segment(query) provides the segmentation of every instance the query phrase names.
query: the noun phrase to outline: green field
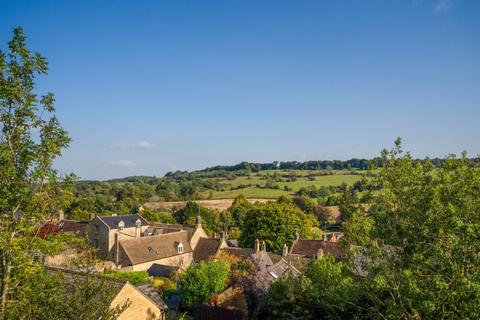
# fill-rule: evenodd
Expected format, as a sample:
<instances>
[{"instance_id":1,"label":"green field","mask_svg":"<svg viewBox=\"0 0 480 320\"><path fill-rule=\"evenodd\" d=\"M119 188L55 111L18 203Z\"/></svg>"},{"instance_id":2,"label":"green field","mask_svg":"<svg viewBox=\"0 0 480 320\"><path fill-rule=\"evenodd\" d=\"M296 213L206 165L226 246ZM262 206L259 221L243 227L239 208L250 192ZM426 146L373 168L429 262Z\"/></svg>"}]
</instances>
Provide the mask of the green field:
<instances>
[{"instance_id":1,"label":"green field","mask_svg":"<svg viewBox=\"0 0 480 320\"><path fill-rule=\"evenodd\" d=\"M312 175L321 171L307 170L267 170L256 173L253 173L249 176L241 176L231 180L224 178L210 178L215 182L221 184L223 191L205 191L201 193L201 197L205 199L225 199L234 198L242 193L248 198L277 198L282 195L292 195L303 187L315 186L317 188L323 186L338 186L344 183L350 185L361 179L361 174L353 174L349 171L336 171L329 175L325 175L310 177ZM274 173L281 177L281 181L275 182L279 189L267 188L264 187L267 181ZM289 181L287 176L292 174L294 171L297 177L295 181ZM233 188L237 188L242 185L247 187L231 190ZM292 190L287 191L283 190L285 186Z\"/></svg>"}]
</instances>

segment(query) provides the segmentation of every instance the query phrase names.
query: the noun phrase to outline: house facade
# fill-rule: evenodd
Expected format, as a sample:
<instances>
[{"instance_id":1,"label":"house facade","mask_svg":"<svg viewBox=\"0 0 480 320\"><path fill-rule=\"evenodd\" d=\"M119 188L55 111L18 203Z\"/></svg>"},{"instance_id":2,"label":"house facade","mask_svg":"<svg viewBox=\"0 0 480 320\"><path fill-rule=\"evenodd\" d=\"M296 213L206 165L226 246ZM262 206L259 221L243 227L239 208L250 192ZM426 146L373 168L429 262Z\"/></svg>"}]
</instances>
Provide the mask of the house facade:
<instances>
[{"instance_id":1,"label":"house facade","mask_svg":"<svg viewBox=\"0 0 480 320\"><path fill-rule=\"evenodd\" d=\"M194 227L186 227L179 225L162 224L152 225L139 214L132 215L101 217L95 217L88 225L87 232L91 245L96 248L98 257L113 262L120 271L147 271L167 266L174 267L180 269L186 269L193 261L193 253L198 244L208 237L202 227L199 216Z\"/></svg>"},{"instance_id":2,"label":"house facade","mask_svg":"<svg viewBox=\"0 0 480 320\"><path fill-rule=\"evenodd\" d=\"M87 233L91 246L95 248L98 257L104 259L108 259L112 249L116 240L140 238L150 224L144 218L137 214L131 215L109 216L102 217L98 215L87 225Z\"/></svg>"}]
</instances>

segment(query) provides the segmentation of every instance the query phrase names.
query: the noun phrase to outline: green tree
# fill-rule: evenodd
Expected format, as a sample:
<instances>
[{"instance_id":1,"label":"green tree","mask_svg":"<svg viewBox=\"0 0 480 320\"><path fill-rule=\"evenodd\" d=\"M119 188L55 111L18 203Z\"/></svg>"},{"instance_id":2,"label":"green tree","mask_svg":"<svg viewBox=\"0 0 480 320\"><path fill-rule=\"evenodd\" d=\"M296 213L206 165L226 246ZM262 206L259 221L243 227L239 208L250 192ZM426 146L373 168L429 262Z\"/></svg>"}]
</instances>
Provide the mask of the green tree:
<instances>
[{"instance_id":1,"label":"green tree","mask_svg":"<svg viewBox=\"0 0 480 320\"><path fill-rule=\"evenodd\" d=\"M280 250L284 244L291 245L296 236L297 231L302 238L310 238L312 227L316 226L317 222L314 216L305 213L292 203L277 202L269 202L267 203L258 203L254 205L245 218L241 236L239 240L243 246L249 247L253 246L255 239L265 240L267 245L268 249L273 251Z\"/></svg>"},{"instance_id":2,"label":"green tree","mask_svg":"<svg viewBox=\"0 0 480 320\"><path fill-rule=\"evenodd\" d=\"M177 211L174 215L176 220L181 224L185 224L194 225L196 222L196 216L200 215L203 228L209 233L218 232L220 221L218 216L217 218L217 212L213 212L206 208L201 206L195 202L191 201L188 201L185 206L185 207Z\"/></svg>"},{"instance_id":3,"label":"green tree","mask_svg":"<svg viewBox=\"0 0 480 320\"><path fill-rule=\"evenodd\" d=\"M218 293L224 290L229 276L230 266L225 260L202 262L189 268L181 277L181 286L182 304L186 309L191 310L198 304L205 302L212 297L213 294Z\"/></svg>"},{"instance_id":4,"label":"green tree","mask_svg":"<svg viewBox=\"0 0 480 320\"><path fill-rule=\"evenodd\" d=\"M177 222L171 213L167 212L160 211L156 211L146 208L145 209L140 212L139 212L141 216L151 223L165 223L176 224Z\"/></svg>"},{"instance_id":5,"label":"green tree","mask_svg":"<svg viewBox=\"0 0 480 320\"><path fill-rule=\"evenodd\" d=\"M59 209L64 208L71 197L70 188L73 177L61 178L52 167L53 160L61 154L61 150L69 145L70 139L55 116L54 96L51 92L39 97L34 91L36 76L47 73L47 60L38 53L31 53L26 46L26 38L21 28L15 28L7 52L0 51L0 223L0 319L71 319L63 310L56 309L57 302L80 301L71 294L76 290L84 292L79 286L69 287L61 285L45 273L39 261L44 255L54 255L65 249L66 245L74 243L73 238L63 235L50 237L43 239L37 236L38 226L58 215ZM102 300L101 291L93 289L94 295L83 295L82 305L92 307L99 311L95 318L114 319L115 315L109 309L109 304ZM84 318L77 308L75 317Z\"/></svg>"},{"instance_id":6,"label":"green tree","mask_svg":"<svg viewBox=\"0 0 480 320\"><path fill-rule=\"evenodd\" d=\"M291 275L286 277L281 278L272 285L267 297L267 309L269 310L271 319L348 319L354 318L359 315L356 304L359 300L359 291L357 286L346 265L342 262L336 261L334 257L330 255L326 255L322 259L309 261L310 262L303 274L295 277Z\"/></svg>"},{"instance_id":7,"label":"green tree","mask_svg":"<svg viewBox=\"0 0 480 320\"><path fill-rule=\"evenodd\" d=\"M36 240L34 226L54 215L59 207L58 199L62 192L58 187L59 178L56 171L51 166L53 159L60 155L61 149L68 146L70 140L54 115L54 96L50 92L40 98L34 93L35 85L35 77L40 74L45 74L47 70L47 60L38 53L32 53L26 48L25 39L22 28L15 28L12 40L8 44L8 53L0 52L0 119L1 123L0 144L0 211L1 217L0 240L0 272L1 276L0 297L0 319L4 318L10 308L18 305L20 299L24 299L22 269L35 265L33 257L38 248Z\"/></svg>"},{"instance_id":8,"label":"green tree","mask_svg":"<svg viewBox=\"0 0 480 320\"><path fill-rule=\"evenodd\" d=\"M232 204L228 210L230 212L234 222L235 226L239 227L241 228L248 211L252 209L253 206L247 199L243 194L239 194L234 200Z\"/></svg>"},{"instance_id":9,"label":"green tree","mask_svg":"<svg viewBox=\"0 0 480 320\"><path fill-rule=\"evenodd\" d=\"M441 167L435 168L430 161L414 161L409 153L403 154L399 138L393 151L382 151L381 167L371 183L383 187L373 195L372 202L373 206L368 215L359 210L345 223L345 241L357 245L356 254L364 259L356 261L369 276L363 282L366 299L371 306L371 318L433 319L477 319L480 306L480 217L480 167L469 161L464 153L460 159L451 156L446 159Z\"/></svg>"}]
</instances>

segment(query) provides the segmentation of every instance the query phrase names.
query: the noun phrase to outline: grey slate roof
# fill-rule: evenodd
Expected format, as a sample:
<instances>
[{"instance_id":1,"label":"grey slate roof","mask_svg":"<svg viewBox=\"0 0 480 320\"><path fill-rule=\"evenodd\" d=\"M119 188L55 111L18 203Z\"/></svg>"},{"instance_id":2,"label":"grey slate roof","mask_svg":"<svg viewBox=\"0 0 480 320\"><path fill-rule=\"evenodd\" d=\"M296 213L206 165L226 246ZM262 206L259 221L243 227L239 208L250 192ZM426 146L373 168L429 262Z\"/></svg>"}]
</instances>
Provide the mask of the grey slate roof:
<instances>
[{"instance_id":1,"label":"grey slate roof","mask_svg":"<svg viewBox=\"0 0 480 320\"><path fill-rule=\"evenodd\" d=\"M177 272L181 268L177 266L165 265L154 263L147 271L150 276L161 277L169 278L172 274Z\"/></svg>"},{"instance_id":2,"label":"grey slate roof","mask_svg":"<svg viewBox=\"0 0 480 320\"><path fill-rule=\"evenodd\" d=\"M220 245L222 240L217 238L200 238L193 252L193 258L195 262L198 262L207 260L216 253Z\"/></svg>"},{"instance_id":3,"label":"grey slate roof","mask_svg":"<svg viewBox=\"0 0 480 320\"><path fill-rule=\"evenodd\" d=\"M291 254L311 258L316 256L320 249L323 250L324 254L330 253L337 258L340 258L344 256L344 253L340 243L323 241L324 240L295 240L292 246Z\"/></svg>"},{"instance_id":4,"label":"grey slate roof","mask_svg":"<svg viewBox=\"0 0 480 320\"><path fill-rule=\"evenodd\" d=\"M145 285L140 285L135 287L146 296L153 302L161 309L164 310L168 309L167 305L165 303L162 299L156 288L149 284L143 284Z\"/></svg>"},{"instance_id":5,"label":"grey slate roof","mask_svg":"<svg viewBox=\"0 0 480 320\"><path fill-rule=\"evenodd\" d=\"M121 221L125 222L124 223L124 227L126 228L135 227L135 223L139 218L143 226L149 224L144 218L137 214L133 214L131 215L107 216L97 217L100 219L112 229L117 229L118 227L118 223Z\"/></svg>"}]
</instances>

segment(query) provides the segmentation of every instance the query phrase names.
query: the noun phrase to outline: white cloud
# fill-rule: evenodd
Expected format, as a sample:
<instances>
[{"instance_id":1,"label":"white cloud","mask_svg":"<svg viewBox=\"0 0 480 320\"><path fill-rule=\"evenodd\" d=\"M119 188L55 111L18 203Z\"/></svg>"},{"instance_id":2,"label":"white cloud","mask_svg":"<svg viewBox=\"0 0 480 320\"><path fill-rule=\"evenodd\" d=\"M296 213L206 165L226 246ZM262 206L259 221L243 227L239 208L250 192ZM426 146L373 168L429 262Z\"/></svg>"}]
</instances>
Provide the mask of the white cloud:
<instances>
[{"instance_id":1,"label":"white cloud","mask_svg":"<svg viewBox=\"0 0 480 320\"><path fill-rule=\"evenodd\" d=\"M141 141L133 144L129 144L115 143L111 145L110 144L110 148L119 149L152 149L158 147L158 145L154 143L147 141Z\"/></svg>"},{"instance_id":2,"label":"white cloud","mask_svg":"<svg viewBox=\"0 0 480 320\"><path fill-rule=\"evenodd\" d=\"M452 0L440 0L435 4L433 9L434 13L439 14L443 14L451 10L454 4L454 1Z\"/></svg>"},{"instance_id":3,"label":"white cloud","mask_svg":"<svg viewBox=\"0 0 480 320\"><path fill-rule=\"evenodd\" d=\"M135 167L137 164L135 162L128 160L120 160L118 161L114 161L110 162L110 165L116 167L124 167L122 168L129 167Z\"/></svg>"}]
</instances>

